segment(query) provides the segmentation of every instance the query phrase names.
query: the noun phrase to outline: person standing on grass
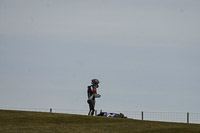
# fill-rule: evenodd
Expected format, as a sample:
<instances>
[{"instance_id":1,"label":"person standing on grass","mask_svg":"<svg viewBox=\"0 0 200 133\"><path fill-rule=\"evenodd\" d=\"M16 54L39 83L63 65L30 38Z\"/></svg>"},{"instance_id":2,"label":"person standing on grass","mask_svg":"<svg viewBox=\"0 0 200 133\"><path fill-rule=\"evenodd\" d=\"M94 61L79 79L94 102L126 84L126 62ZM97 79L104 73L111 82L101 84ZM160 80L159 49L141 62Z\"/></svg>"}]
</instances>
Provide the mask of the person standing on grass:
<instances>
[{"instance_id":1,"label":"person standing on grass","mask_svg":"<svg viewBox=\"0 0 200 133\"><path fill-rule=\"evenodd\" d=\"M102 96L99 94L97 94L97 89L99 86L99 80L97 79L92 79L92 80L91 84L93 85L88 86L87 95L88 93L88 100L87 101L89 105L89 111L88 115L92 115L93 117L95 110L95 98L99 98Z\"/></svg>"}]
</instances>

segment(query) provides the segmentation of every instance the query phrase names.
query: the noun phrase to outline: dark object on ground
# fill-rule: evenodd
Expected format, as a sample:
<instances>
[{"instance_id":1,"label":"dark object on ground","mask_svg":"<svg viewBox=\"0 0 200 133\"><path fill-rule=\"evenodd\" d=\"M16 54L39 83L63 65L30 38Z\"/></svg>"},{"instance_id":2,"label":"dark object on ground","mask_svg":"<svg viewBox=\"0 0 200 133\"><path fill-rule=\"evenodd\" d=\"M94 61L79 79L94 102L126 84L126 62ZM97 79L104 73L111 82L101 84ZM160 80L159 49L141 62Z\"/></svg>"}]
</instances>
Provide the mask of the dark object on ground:
<instances>
[{"instance_id":1,"label":"dark object on ground","mask_svg":"<svg viewBox=\"0 0 200 133\"><path fill-rule=\"evenodd\" d=\"M111 117L122 118L126 118L128 117L124 116L125 115L121 113L117 114L119 113L110 113L104 112L100 112L97 116Z\"/></svg>"}]
</instances>

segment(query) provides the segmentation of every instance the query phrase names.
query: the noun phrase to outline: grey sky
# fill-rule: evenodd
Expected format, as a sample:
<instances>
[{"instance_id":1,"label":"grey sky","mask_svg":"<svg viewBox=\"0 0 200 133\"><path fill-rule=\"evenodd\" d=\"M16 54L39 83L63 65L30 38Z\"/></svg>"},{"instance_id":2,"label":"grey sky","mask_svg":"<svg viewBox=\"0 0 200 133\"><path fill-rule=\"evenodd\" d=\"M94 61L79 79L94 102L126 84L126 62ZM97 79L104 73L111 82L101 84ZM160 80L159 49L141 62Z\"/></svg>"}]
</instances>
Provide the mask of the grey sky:
<instances>
[{"instance_id":1,"label":"grey sky","mask_svg":"<svg viewBox=\"0 0 200 133\"><path fill-rule=\"evenodd\" d=\"M98 78L101 82L98 92L102 95L102 98L97 100L97 109L110 110L136 110L159 111L187 111L200 112L199 100L200 86L200 64L199 60L200 56L200 41L199 37L200 33L200 1L196 0L128 0L124 1L120 0L107 0L103 1L93 0L88 1L74 0L41 0L43 1L35 0L0 0L0 106L17 107L61 108L78 109L88 109L86 93L87 86L92 78Z\"/></svg>"}]
</instances>

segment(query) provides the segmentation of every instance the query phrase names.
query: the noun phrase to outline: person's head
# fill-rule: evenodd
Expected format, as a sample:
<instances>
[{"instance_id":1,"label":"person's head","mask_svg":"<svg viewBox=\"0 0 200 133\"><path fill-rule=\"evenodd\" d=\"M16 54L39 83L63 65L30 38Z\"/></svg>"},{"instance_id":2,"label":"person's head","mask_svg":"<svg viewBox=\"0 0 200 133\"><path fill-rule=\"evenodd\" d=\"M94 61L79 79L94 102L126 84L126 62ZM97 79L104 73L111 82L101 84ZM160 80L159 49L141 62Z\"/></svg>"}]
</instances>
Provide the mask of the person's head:
<instances>
[{"instance_id":1,"label":"person's head","mask_svg":"<svg viewBox=\"0 0 200 133\"><path fill-rule=\"evenodd\" d=\"M98 84L100 83L98 79L92 79L91 84L96 86L98 88L99 85Z\"/></svg>"}]
</instances>

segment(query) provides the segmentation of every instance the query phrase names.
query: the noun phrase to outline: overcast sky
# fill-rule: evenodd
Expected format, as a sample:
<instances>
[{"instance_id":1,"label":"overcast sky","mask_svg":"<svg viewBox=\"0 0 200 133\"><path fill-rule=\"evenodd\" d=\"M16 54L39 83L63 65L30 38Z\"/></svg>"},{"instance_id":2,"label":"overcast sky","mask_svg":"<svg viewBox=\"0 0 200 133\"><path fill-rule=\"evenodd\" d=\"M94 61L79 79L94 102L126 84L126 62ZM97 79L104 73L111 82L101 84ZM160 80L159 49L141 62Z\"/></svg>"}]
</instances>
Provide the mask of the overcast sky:
<instances>
[{"instance_id":1,"label":"overcast sky","mask_svg":"<svg viewBox=\"0 0 200 133\"><path fill-rule=\"evenodd\" d=\"M0 0L0 107L47 108L76 109L88 110L87 97L87 86L91 84L91 79L96 78L101 82L98 91L102 96L96 103L96 109L110 110L147 111L177 111L182 112L186 111L195 112L200 112L200 108L199 104L200 98L200 10L200 0L83 0Z\"/></svg>"}]
</instances>

